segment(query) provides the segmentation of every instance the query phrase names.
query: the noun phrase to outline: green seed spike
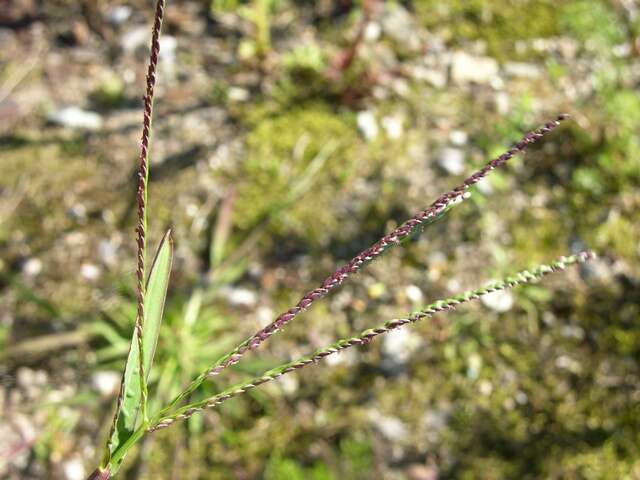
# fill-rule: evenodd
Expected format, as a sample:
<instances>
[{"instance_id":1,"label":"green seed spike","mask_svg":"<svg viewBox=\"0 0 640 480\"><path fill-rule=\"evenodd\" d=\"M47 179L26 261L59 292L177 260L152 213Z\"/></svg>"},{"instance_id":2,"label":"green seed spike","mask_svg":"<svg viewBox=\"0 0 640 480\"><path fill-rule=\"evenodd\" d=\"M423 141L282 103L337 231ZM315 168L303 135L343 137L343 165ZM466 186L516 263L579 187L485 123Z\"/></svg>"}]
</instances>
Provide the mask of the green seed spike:
<instances>
[{"instance_id":1,"label":"green seed spike","mask_svg":"<svg viewBox=\"0 0 640 480\"><path fill-rule=\"evenodd\" d=\"M439 300L404 318L393 319L377 327L365 330L357 336L340 340L311 354L269 370L260 376L244 382L239 383L210 398L188 405L161 419L148 429L154 431L170 426L176 421L188 418L206 408L214 407L229 399L267 382L274 380L287 373L317 362L323 358L350 347L369 343L372 339L408 324L430 317L438 313L455 309L460 304L477 299L494 292L510 288L537 280L551 273L563 270L569 266L586 262L596 257L595 253L588 251L566 257L561 257L549 264L540 265L533 269L521 271L502 280L493 282L484 287L466 292L443 300Z\"/></svg>"}]
</instances>

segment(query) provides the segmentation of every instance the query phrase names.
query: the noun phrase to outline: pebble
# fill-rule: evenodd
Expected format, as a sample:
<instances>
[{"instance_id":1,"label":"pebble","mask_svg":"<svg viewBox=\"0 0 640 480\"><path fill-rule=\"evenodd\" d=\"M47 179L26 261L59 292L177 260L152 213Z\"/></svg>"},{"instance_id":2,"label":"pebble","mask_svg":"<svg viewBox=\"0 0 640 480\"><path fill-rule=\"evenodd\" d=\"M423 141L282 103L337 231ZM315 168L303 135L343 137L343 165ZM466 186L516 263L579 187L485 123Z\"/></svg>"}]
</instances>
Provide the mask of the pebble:
<instances>
[{"instance_id":1,"label":"pebble","mask_svg":"<svg viewBox=\"0 0 640 480\"><path fill-rule=\"evenodd\" d=\"M176 54L178 43L176 38L172 36L163 35L160 39L160 52L159 59L166 64L174 64L176 59Z\"/></svg>"},{"instance_id":2,"label":"pebble","mask_svg":"<svg viewBox=\"0 0 640 480\"><path fill-rule=\"evenodd\" d=\"M246 101L250 99L250 93L247 89L239 87L232 87L234 86L228 88L227 95L229 100L237 102L242 102Z\"/></svg>"},{"instance_id":3,"label":"pebble","mask_svg":"<svg viewBox=\"0 0 640 480\"><path fill-rule=\"evenodd\" d=\"M260 327L264 328L270 324L276 319L274 311L270 308L266 306L259 306L256 311L256 317Z\"/></svg>"},{"instance_id":4,"label":"pebble","mask_svg":"<svg viewBox=\"0 0 640 480\"><path fill-rule=\"evenodd\" d=\"M101 115L95 112L84 110L76 106L71 106L60 109L49 116L49 121L67 128L90 130L94 131L102 128L103 123L103 119Z\"/></svg>"},{"instance_id":5,"label":"pebble","mask_svg":"<svg viewBox=\"0 0 640 480\"><path fill-rule=\"evenodd\" d=\"M382 126L385 131L387 135L390 139L398 139L402 137L403 133L403 120L401 116L385 116L381 121Z\"/></svg>"},{"instance_id":6,"label":"pebble","mask_svg":"<svg viewBox=\"0 0 640 480\"><path fill-rule=\"evenodd\" d=\"M481 394L485 396L490 396L493 391L493 385L488 380L484 380L480 382L479 383L478 388Z\"/></svg>"},{"instance_id":7,"label":"pebble","mask_svg":"<svg viewBox=\"0 0 640 480\"><path fill-rule=\"evenodd\" d=\"M353 366L358 363L358 357L355 349L347 349L333 355L326 357L325 361L328 366L333 366L344 365L348 367Z\"/></svg>"},{"instance_id":8,"label":"pebble","mask_svg":"<svg viewBox=\"0 0 640 480\"><path fill-rule=\"evenodd\" d=\"M127 21L130 18L132 11L131 7L127 5L121 5L113 7L107 14L107 18L110 23L114 25L120 25Z\"/></svg>"},{"instance_id":9,"label":"pebble","mask_svg":"<svg viewBox=\"0 0 640 480\"><path fill-rule=\"evenodd\" d=\"M372 140L376 138L379 133L379 129L377 121L373 112L369 110L358 112L356 122L357 120L357 125L360 131L366 140Z\"/></svg>"},{"instance_id":10,"label":"pebble","mask_svg":"<svg viewBox=\"0 0 640 480\"><path fill-rule=\"evenodd\" d=\"M81 275L86 279L91 281L95 281L100 277L101 273L101 269L97 265L89 263L83 263L81 266Z\"/></svg>"},{"instance_id":11,"label":"pebble","mask_svg":"<svg viewBox=\"0 0 640 480\"><path fill-rule=\"evenodd\" d=\"M119 386L121 381L121 377L120 373L113 371L96 371L91 378L91 382L94 388L103 396L109 396L118 391Z\"/></svg>"},{"instance_id":12,"label":"pebble","mask_svg":"<svg viewBox=\"0 0 640 480\"><path fill-rule=\"evenodd\" d=\"M412 284L405 287L405 293L407 297L413 304L417 304L423 302L424 298L423 291L417 286Z\"/></svg>"},{"instance_id":13,"label":"pebble","mask_svg":"<svg viewBox=\"0 0 640 480\"><path fill-rule=\"evenodd\" d=\"M407 476L408 480L438 480L440 477L438 469L436 466L432 465L412 464L407 467Z\"/></svg>"},{"instance_id":14,"label":"pebble","mask_svg":"<svg viewBox=\"0 0 640 480\"><path fill-rule=\"evenodd\" d=\"M507 291L497 291L486 295L482 297L482 303L487 307L497 312L502 313L508 311L513 307L514 301L513 297L511 293Z\"/></svg>"},{"instance_id":15,"label":"pebble","mask_svg":"<svg viewBox=\"0 0 640 480\"><path fill-rule=\"evenodd\" d=\"M457 52L452 56L451 70L451 74L453 81L459 84L469 83L488 84L498 75L498 62L494 59L490 57L472 56L464 52Z\"/></svg>"},{"instance_id":16,"label":"pebble","mask_svg":"<svg viewBox=\"0 0 640 480\"><path fill-rule=\"evenodd\" d=\"M415 21L413 16L409 11L398 4L385 3L384 6L385 11L380 20L382 31L390 38L399 44L404 48L414 51L420 49L421 43L417 30Z\"/></svg>"},{"instance_id":17,"label":"pebble","mask_svg":"<svg viewBox=\"0 0 640 480\"><path fill-rule=\"evenodd\" d=\"M447 425L449 416L446 410L440 409L433 410L428 410L423 414L421 429L423 431L425 436L428 441L435 444L440 441L440 437Z\"/></svg>"},{"instance_id":18,"label":"pebble","mask_svg":"<svg viewBox=\"0 0 640 480\"><path fill-rule=\"evenodd\" d=\"M512 77L531 79L538 78L541 76L541 72L539 68L535 65L530 63L520 62L510 62L504 65L504 70L506 74Z\"/></svg>"},{"instance_id":19,"label":"pebble","mask_svg":"<svg viewBox=\"0 0 640 480\"><path fill-rule=\"evenodd\" d=\"M73 457L63 462L62 468L64 475L67 480L82 480L86 478L86 474L83 462L81 458L77 457Z\"/></svg>"},{"instance_id":20,"label":"pebble","mask_svg":"<svg viewBox=\"0 0 640 480\"><path fill-rule=\"evenodd\" d=\"M374 422L376 427L384 437L393 442L398 442L404 440L408 434L408 430L405 424L399 419L395 417L385 416L381 414L376 410L371 412L370 419Z\"/></svg>"},{"instance_id":21,"label":"pebble","mask_svg":"<svg viewBox=\"0 0 640 480\"><path fill-rule=\"evenodd\" d=\"M423 81L432 86L436 88L444 88L447 83L447 76L445 72L441 70L438 70L420 66L413 68L413 78L419 81Z\"/></svg>"},{"instance_id":22,"label":"pebble","mask_svg":"<svg viewBox=\"0 0 640 480\"><path fill-rule=\"evenodd\" d=\"M122 34L120 42L120 45L123 50L128 53L132 53L146 45L150 38L150 32L148 27L144 26L138 26Z\"/></svg>"},{"instance_id":23,"label":"pebble","mask_svg":"<svg viewBox=\"0 0 640 480\"><path fill-rule=\"evenodd\" d=\"M43 267L42 261L36 258L31 258L24 263L22 270L24 274L30 277L34 277L38 275L42 270L42 265Z\"/></svg>"},{"instance_id":24,"label":"pebble","mask_svg":"<svg viewBox=\"0 0 640 480\"><path fill-rule=\"evenodd\" d=\"M87 211L86 207L82 204L75 204L68 209L68 213L70 217L76 220L86 220L87 216Z\"/></svg>"},{"instance_id":25,"label":"pebble","mask_svg":"<svg viewBox=\"0 0 640 480\"><path fill-rule=\"evenodd\" d=\"M482 359L479 355L474 353L474 354L469 355L467 362L467 373L466 371L467 377L471 380L476 380L480 373L482 366Z\"/></svg>"},{"instance_id":26,"label":"pebble","mask_svg":"<svg viewBox=\"0 0 640 480\"><path fill-rule=\"evenodd\" d=\"M257 294L252 290L246 288L240 287L228 287L226 288L222 288L220 293L231 305L235 306L246 307L250 307L254 306L257 302Z\"/></svg>"},{"instance_id":27,"label":"pebble","mask_svg":"<svg viewBox=\"0 0 640 480\"><path fill-rule=\"evenodd\" d=\"M494 98L494 103L496 112L502 115L509 113L511 106L511 102L508 93L504 92L497 92Z\"/></svg>"},{"instance_id":28,"label":"pebble","mask_svg":"<svg viewBox=\"0 0 640 480\"><path fill-rule=\"evenodd\" d=\"M448 174L457 175L462 173L466 170L465 159L465 153L462 149L451 147L446 147L441 150L437 161L439 166L443 168Z\"/></svg>"},{"instance_id":29,"label":"pebble","mask_svg":"<svg viewBox=\"0 0 640 480\"><path fill-rule=\"evenodd\" d=\"M420 343L420 339L407 328L399 328L383 336L382 345L382 351L384 355L388 357L395 363L402 365L406 364L412 353L416 350Z\"/></svg>"},{"instance_id":30,"label":"pebble","mask_svg":"<svg viewBox=\"0 0 640 480\"><path fill-rule=\"evenodd\" d=\"M452 144L458 146L465 146L468 142L468 135L465 131L459 130L452 130L449 135L449 139Z\"/></svg>"},{"instance_id":31,"label":"pebble","mask_svg":"<svg viewBox=\"0 0 640 480\"><path fill-rule=\"evenodd\" d=\"M555 363L556 367L562 369L567 370L572 373L578 374L582 371L582 367L580 363L574 359L566 355L561 355L556 359Z\"/></svg>"},{"instance_id":32,"label":"pebble","mask_svg":"<svg viewBox=\"0 0 640 480\"><path fill-rule=\"evenodd\" d=\"M48 381L47 373L43 370L36 370L26 367L20 367L16 373L16 380L17 384L27 397L32 399L37 398L41 395L43 389L46 385Z\"/></svg>"},{"instance_id":33,"label":"pebble","mask_svg":"<svg viewBox=\"0 0 640 480\"><path fill-rule=\"evenodd\" d=\"M379 39L382 32L382 28L380 24L376 22L369 22L365 29L364 38L369 42L374 42Z\"/></svg>"},{"instance_id":34,"label":"pebble","mask_svg":"<svg viewBox=\"0 0 640 480\"><path fill-rule=\"evenodd\" d=\"M294 375L284 375L280 377L275 381L281 386L284 393L289 396L295 394L298 389L299 385L298 378Z\"/></svg>"},{"instance_id":35,"label":"pebble","mask_svg":"<svg viewBox=\"0 0 640 480\"><path fill-rule=\"evenodd\" d=\"M117 247L112 241L103 239L99 242L98 247L98 254L101 260L105 265L110 266L115 266L118 260L117 255Z\"/></svg>"}]
</instances>

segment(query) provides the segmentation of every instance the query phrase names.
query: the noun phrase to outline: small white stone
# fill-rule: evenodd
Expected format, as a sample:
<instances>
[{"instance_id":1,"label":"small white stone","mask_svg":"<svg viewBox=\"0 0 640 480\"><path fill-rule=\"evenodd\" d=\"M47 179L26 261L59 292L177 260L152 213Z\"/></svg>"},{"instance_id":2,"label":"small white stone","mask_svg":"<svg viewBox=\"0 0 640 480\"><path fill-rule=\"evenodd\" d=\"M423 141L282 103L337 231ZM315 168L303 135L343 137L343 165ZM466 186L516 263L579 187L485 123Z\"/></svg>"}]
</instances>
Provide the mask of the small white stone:
<instances>
[{"instance_id":1,"label":"small white stone","mask_svg":"<svg viewBox=\"0 0 640 480\"><path fill-rule=\"evenodd\" d=\"M103 396L109 396L117 391L121 381L121 376L119 373L112 371L97 371L92 376L91 381L94 388Z\"/></svg>"},{"instance_id":2,"label":"small white stone","mask_svg":"<svg viewBox=\"0 0 640 480\"><path fill-rule=\"evenodd\" d=\"M564 325L561 330L562 335L567 338L574 338L578 340L584 340L585 334L584 330L580 327L576 325Z\"/></svg>"},{"instance_id":3,"label":"small white stone","mask_svg":"<svg viewBox=\"0 0 640 480\"><path fill-rule=\"evenodd\" d=\"M451 74L454 81L459 84L468 83L472 82L482 84L489 84L498 74L498 64L496 60L490 57L472 56L464 52L456 52L452 58Z\"/></svg>"},{"instance_id":4,"label":"small white stone","mask_svg":"<svg viewBox=\"0 0 640 480\"><path fill-rule=\"evenodd\" d=\"M510 411L514 409L516 405L514 399L510 397L507 397L503 402L503 408L509 411Z\"/></svg>"},{"instance_id":5,"label":"small white stone","mask_svg":"<svg viewBox=\"0 0 640 480\"><path fill-rule=\"evenodd\" d=\"M70 459L65 461L62 466L65 477L68 480L83 480L86 476L85 468L81 459L77 457L74 457Z\"/></svg>"},{"instance_id":6,"label":"small white stone","mask_svg":"<svg viewBox=\"0 0 640 480\"><path fill-rule=\"evenodd\" d=\"M139 26L125 32L121 37L120 42L121 47L126 53L131 53L135 51L139 48L144 46L147 42L149 37L149 31L148 27L144 26Z\"/></svg>"},{"instance_id":7,"label":"small white stone","mask_svg":"<svg viewBox=\"0 0 640 480\"><path fill-rule=\"evenodd\" d=\"M459 148L445 147L440 152L438 160L438 164L447 172L453 175L457 175L463 173L465 170L465 152Z\"/></svg>"},{"instance_id":8,"label":"small white stone","mask_svg":"<svg viewBox=\"0 0 640 480\"><path fill-rule=\"evenodd\" d=\"M233 288L229 287L229 288L220 289L222 294L227 300L231 305L245 307L250 307L254 306L257 302L257 294L252 290L245 288L241 287L237 287Z\"/></svg>"},{"instance_id":9,"label":"small white stone","mask_svg":"<svg viewBox=\"0 0 640 480\"><path fill-rule=\"evenodd\" d=\"M31 258L25 262L22 268L24 274L30 277L34 277L38 275L42 270L42 261L36 258Z\"/></svg>"},{"instance_id":10,"label":"small white stone","mask_svg":"<svg viewBox=\"0 0 640 480\"><path fill-rule=\"evenodd\" d=\"M27 367L19 367L16 373L16 380L19 387L23 389L27 389L33 386L35 376L33 370Z\"/></svg>"},{"instance_id":11,"label":"small white stone","mask_svg":"<svg viewBox=\"0 0 640 480\"><path fill-rule=\"evenodd\" d=\"M438 442L443 431L446 428L448 420L448 413L444 410L427 410L422 418L422 430L427 440L432 443Z\"/></svg>"},{"instance_id":12,"label":"small white stone","mask_svg":"<svg viewBox=\"0 0 640 480\"><path fill-rule=\"evenodd\" d=\"M232 86L228 88L227 95L229 100L237 102L243 102L249 100L250 96L250 92L244 88Z\"/></svg>"},{"instance_id":13,"label":"small white stone","mask_svg":"<svg viewBox=\"0 0 640 480\"><path fill-rule=\"evenodd\" d=\"M283 375L276 380L280 385L283 391L287 395L293 395L298 389L299 384L296 376L292 375Z\"/></svg>"},{"instance_id":14,"label":"small white stone","mask_svg":"<svg viewBox=\"0 0 640 480\"><path fill-rule=\"evenodd\" d=\"M355 365L357 362L357 355L355 349L347 349L326 357L325 361L328 366L336 366L340 365L351 366Z\"/></svg>"},{"instance_id":15,"label":"small white stone","mask_svg":"<svg viewBox=\"0 0 640 480\"><path fill-rule=\"evenodd\" d=\"M447 76L445 71L426 68L421 67L417 67L414 71L414 77L416 80L423 81L427 83L436 88L444 88L447 83Z\"/></svg>"},{"instance_id":16,"label":"small white stone","mask_svg":"<svg viewBox=\"0 0 640 480\"><path fill-rule=\"evenodd\" d=\"M485 180L486 181L481 181L476 184L477 186L478 191L487 196L493 193L493 188L490 182Z\"/></svg>"},{"instance_id":17,"label":"small white stone","mask_svg":"<svg viewBox=\"0 0 640 480\"><path fill-rule=\"evenodd\" d=\"M99 130L103 124L103 119L98 113L90 111L84 110L76 106L71 106L60 109L49 116L49 120L52 122L62 126L75 129L94 130Z\"/></svg>"},{"instance_id":18,"label":"small white stone","mask_svg":"<svg viewBox=\"0 0 640 480\"><path fill-rule=\"evenodd\" d=\"M382 26L377 22L368 22L365 30L364 37L366 41L370 42L374 42L379 39L382 32Z\"/></svg>"},{"instance_id":19,"label":"small white stone","mask_svg":"<svg viewBox=\"0 0 640 480\"><path fill-rule=\"evenodd\" d=\"M384 354L398 364L403 364L407 362L413 352L417 349L421 342L420 339L407 328L399 328L383 336L382 345L382 350Z\"/></svg>"},{"instance_id":20,"label":"small white stone","mask_svg":"<svg viewBox=\"0 0 640 480\"><path fill-rule=\"evenodd\" d=\"M260 306L256 311L256 317L260 326L263 328L267 326L275 320L275 316L273 310L266 306Z\"/></svg>"},{"instance_id":21,"label":"small white stone","mask_svg":"<svg viewBox=\"0 0 640 480\"><path fill-rule=\"evenodd\" d=\"M503 91L501 92L497 92L494 98L494 102L497 113L503 115L508 113L511 107L511 103L509 95Z\"/></svg>"},{"instance_id":22,"label":"small white stone","mask_svg":"<svg viewBox=\"0 0 640 480\"><path fill-rule=\"evenodd\" d=\"M405 48L414 51L420 48L421 42L414 16L406 9L398 3L383 2L384 7L384 11L380 19L382 29L387 36Z\"/></svg>"},{"instance_id":23,"label":"small white stone","mask_svg":"<svg viewBox=\"0 0 640 480\"><path fill-rule=\"evenodd\" d=\"M119 5L121 6L116 6L111 9L108 13L107 17L110 23L115 25L119 25L123 23L128 20L131 15L132 11L131 7L126 5Z\"/></svg>"},{"instance_id":24,"label":"small white stone","mask_svg":"<svg viewBox=\"0 0 640 480\"><path fill-rule=\"evenodd\" d=\"M475 380L478 378L480 371L482 367L482 358L477 354L472 354L468 356L467 365L467 377L471 380Z\"/></svg>"},{"instance_id":25,"label":"small white stone","mask_svg":"<svg viewBox=\"0 0 640 480\"><path fill-rule=\"evenodd\" d=\"M409 82L402 78L394 78L391 83L391 88L395 94L401 97L407 97L411 91L410 87Z\"/></svg>"},{"instance_id":26,"label":"small white stone","mask_svg":"<svg viewBox=\"0 0 640 480\"><path fill-rule=\"evenodd\" d=\"M408 434L408 430L405 424L399 419L395 417L371 415L372 419L382 435L389 440L393 442L398 442L404 440Z\"/></svg>"},{"instance_id":27,"label":"small white stone","mask_svg":"<svg viewBox=\"0 0 640 480\"><path fill-rule=\"evenodd\" d=\"M556 359L555 363L558 368L562 369L567 370L573 373L580 373L582 370L581 364L577 361L566 355L561 355Z\"/></svg>"},{"instance_id":28,"label":"small white stone","mask_svg":"<svg viewBox=\"0 0 640 480\"><path fill-rule=\"evenodd\" d=\"M114 266L117 262L117 247L112 241L108 240L101 240L98 245L98 253L100 258L105 265Z\"/></svg>"},{"instance_id":29,"label":"small white stone","mask_svg":"<svg viewBox=\"0 0 640 480\"><path fill-rule=\"evenodd\" d=\"M81 266L81 274L84 278L88 280L93 281L97 280L101 276L101 271L100 267L94 264L88 263L83 263Z\"/></svg>"},{"instance_id":30,"label":"small white stone","mask_svg":"<svg viewBox=\"0 0 640 480\"><path fill-rule=\"evenodd\" d=\"M190 217L191 218L195 218L199 213L200 209L198 205L192 202L191 202L186 205L185 209L186 215Z\"/></svg>"},{"instance_id":31,"label":"small white stone","mask_svg":"<svg viewBox=\"0 0 640 480\"><path fill-rule=\"evenodd\" d=\"M532 79L538 78L541 76L541 72L539 68L535 64L520 62L508 62L504 67L505 73L510 76L514 77Z\"/></svg>"},{"instance_id":32,"label":"small white stone","mask_svg":"<svg viewBox=\"0 0 640 480\"><path fill-rule=\"evenodd\" d=\"M486 380L484 380L480 382L478 386L479 390L482 395L487 396L491 395L493 388L492 383Z\"/></svg>"},{"instance_id":33,"label":"small white stone","mask_svg":"<svg viewBox=\"0 0 640 480\"><path fill-rule=\"evenodd\" d=\"M84 246L87 242L87 236L85 233L76 231L77 232L71 232L64 237L64 241L67 245L75 247Z\"/></svg>"},{"instance_id":34,"label":"small white stone","mask_svg":"<svg viewBox=\"0 0 640 480\"><path fill-rule=\"evenodd\" d=\"M401 116L387 116L382 119L381 123L383 128L390 139L399 139L403 134L403 120Z\"/></svg>"},{"instance_id":35,"label":"small white stone","mask_svg":"<svg viewBox=\"0 0 640 480\"><path fill-rule=\"evenodd\" d=\"M357 117L357 125L366 140L373 140L378 136L379 130L378 124L375 115L371 110L364 111L358 112Z\"/></svg>"},{"instance_id":36,"label":"small white stone","mask_svg":"<svg viewBox=\"0 0 640 480\"><path fill-rule=\"evenodd\" d=\"M612 53L617 57L626 57L630 56L633 51L632 45L629 42L617 45L612 48Z\"/></svg>"},{"instance_id":37,"label":"small white stone","mask_svg":"<svg viewBox=\"0 0 640 480\"><path fill-rule=\"evenodd\" d=\"M176 58L176 54L178 43L176 38L172 36L163 35L159 40L160 44L160 49L159 60L169 63L174 63Z\"/></svg>"},{"instance_id":38,"label":"small white stone","mask_svg":"<svg viewBox=\"0 0 640 480\"><path fill-rule=\"evenodd\" d=\"M511 309L514 303L513 297L511 293L507 291L501 290L503 291L497 291L486 295L482 297L482 303L489 308L495 311L500 313L508 311Z\"/></svg>"},{"instance_id":39,"label":"small white stone","mask_svg":"<svg viewBox=\"0 0 640 480\"><path fill-rule=\"evenodd\" d=\"M68 209L68 212L71 217L78 220L85 220L87 216L87 211L86 207L82 204L75 204Z\"/></svg>"},{"instance_id":40,"label":"small white stone","mask_svg":"<svg viewBox=\"0 0 640 480\"><path fill-rule=\"evenodd\" d=\"M412 284L405 287L405 292L406 296L411 302L415 304L423 302L424 296L422 290L417 286Z\"/></svg>"},{"instance_id":41,"label":"small white stone","mask_svg":"<svg viewBox=\"0 0 640 480\"><path fill-rule=\"evenodd\" d=\"M468 140L468 135L465 131L459 130L452 130L449 135L450 142L454 145L459 146L463 146L467 144Z\"/></svg>"}]
</instances>

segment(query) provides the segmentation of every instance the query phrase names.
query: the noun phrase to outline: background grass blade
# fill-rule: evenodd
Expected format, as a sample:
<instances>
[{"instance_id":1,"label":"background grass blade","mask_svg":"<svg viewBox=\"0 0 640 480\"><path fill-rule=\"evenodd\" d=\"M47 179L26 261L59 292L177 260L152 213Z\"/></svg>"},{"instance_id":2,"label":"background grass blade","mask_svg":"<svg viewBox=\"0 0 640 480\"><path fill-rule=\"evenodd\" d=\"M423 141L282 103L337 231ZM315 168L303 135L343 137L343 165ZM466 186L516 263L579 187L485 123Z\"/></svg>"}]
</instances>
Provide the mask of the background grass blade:
<instances>
[{"instance_id":1,"label":"background grass blade","mask_svg":"<svg viewBox=\"0 0 640 480\"><path fill-rule=\"evenodd\" d=\"M151 268L146 288L145 301L146 305L142 343L143 347L143 370L148 378L159 333L171 269L173 252L173 245L170 229L163 238L159 246ZM109 440L107 462L114 453L135 431L141 404L139 357L139 349L135 330L134 330L121 387L121 399L115 418L115 427Z\"/></svg>"}]
</instances>

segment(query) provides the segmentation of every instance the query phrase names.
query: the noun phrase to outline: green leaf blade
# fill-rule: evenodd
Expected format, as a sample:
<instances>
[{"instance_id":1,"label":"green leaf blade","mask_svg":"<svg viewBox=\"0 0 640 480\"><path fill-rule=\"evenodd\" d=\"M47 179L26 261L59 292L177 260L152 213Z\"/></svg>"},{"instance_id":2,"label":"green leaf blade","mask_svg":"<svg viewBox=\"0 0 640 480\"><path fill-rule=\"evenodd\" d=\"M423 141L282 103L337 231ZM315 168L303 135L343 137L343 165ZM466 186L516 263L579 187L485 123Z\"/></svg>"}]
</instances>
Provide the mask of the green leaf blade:
<instances>
[{"instance_id":1,"label":"green leaf blade","mask_svg":"<svg viewBox=\"0 0 640 480\"><path fill-rule=\"evenodd\" d=\"M143 352L143 369L147 378L150 372L160 329L171 269L173 253L173 244L170 229L162 239L151 267L145 291L145 311L142 336ZM110 462L112 456L134 433L138 424L142 398L139 362L139 351L136 331L134 330L123 376L123 382L121 392L121 399L118 403L118 410L115 416L115 425L107 446L108 450L106 462ZM111 473L115 472L119 465L111 465Z\"/></svg>"},{"instance_id":2,"label":"green leaf blade","mask_svg":"<svg viewBox=\"0 0 640 480\"><path fill-rule=\"evenodd\" d=\"M143 336L143 368L148 378L152 364L160 329L169 281L171 270L173 254L173 241L171 235L171 230L169 230L162 239L153 262L147 283L145 297L145 310Z\"/></svg>"}]
</instances>

